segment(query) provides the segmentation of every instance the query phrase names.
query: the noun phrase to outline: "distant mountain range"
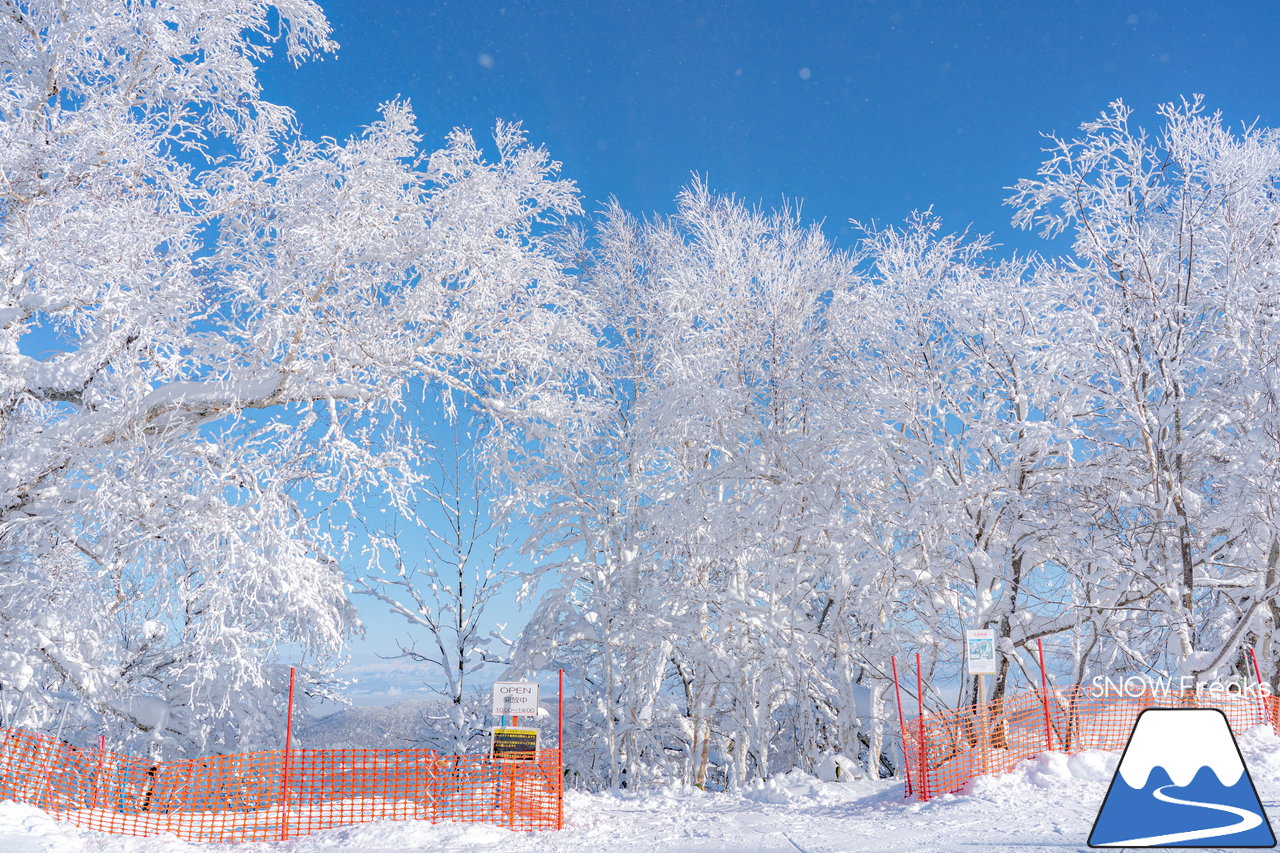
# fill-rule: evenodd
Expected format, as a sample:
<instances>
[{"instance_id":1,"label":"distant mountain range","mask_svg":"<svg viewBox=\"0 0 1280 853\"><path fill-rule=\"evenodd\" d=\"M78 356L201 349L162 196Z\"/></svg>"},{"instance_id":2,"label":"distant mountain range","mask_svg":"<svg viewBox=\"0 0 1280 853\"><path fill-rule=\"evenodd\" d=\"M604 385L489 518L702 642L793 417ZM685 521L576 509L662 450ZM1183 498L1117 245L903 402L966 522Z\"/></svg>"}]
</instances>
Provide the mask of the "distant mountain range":
<instances>
[{"instance_id":1,"label":"distant mountain range","mask_svg":"<svg viewBox=\"0 0 1280 853\"><path fill-rule=\"evenodd\" d=\"M439 698L415 698L379 706L356 706L340 710L322 717L312 718L298 727L295 742L302 748L326 749L349 748L388 749L422 747L430 716L441 712L444 703Z\"/></svg>"}]
</instances>

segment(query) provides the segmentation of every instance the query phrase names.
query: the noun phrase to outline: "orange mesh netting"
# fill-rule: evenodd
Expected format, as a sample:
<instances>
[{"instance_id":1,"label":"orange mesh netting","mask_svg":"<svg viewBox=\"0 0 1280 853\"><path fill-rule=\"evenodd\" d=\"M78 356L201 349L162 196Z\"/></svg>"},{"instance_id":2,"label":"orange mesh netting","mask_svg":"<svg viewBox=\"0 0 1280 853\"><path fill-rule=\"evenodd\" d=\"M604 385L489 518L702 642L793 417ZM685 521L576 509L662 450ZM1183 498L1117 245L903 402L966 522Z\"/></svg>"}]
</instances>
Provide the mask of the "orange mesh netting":
<instances>
[{"instance_id":1,"label":"orange mesh netting","mask_svg":"<svg viewBox=\"0 0 1280 853\"><path fill-rule=\"evenodd\" d=\"M1019 761L1050 750L1072 753L1093 749L1120 751L1125 747L1140 712L1148 708L1216 708L1222 710L1236 734L1256 725L1268 725L1280 734L1280 700L1276 696L1151 690L1115 693L1081 685L1026 693L991 702L985 706L970 706L907 719L904 724L904 749L909 792L922 800L960 790L971 780L983 775L1009 771Z\"/></svg>"},{"instance_id":2,"label":"orange mesh netting","mask_svg":"<svg viewBox=\"0 0 1280 853\"><path fill-rule=\"evenodd\" d=\"M58 818L90 830L139 836L172 833L184 840L228 842L278 840L344 825L379 820L453 821L492 824L518 830L559 829L563 822L561 761L557 750L540 750L528 760L495 759L487 755L444 756L429 750L294 750L217 756L153 764L137 757L76 747L56 738L23 730L0 730L0 798L37 806Z\"/></svg>"}]
</instances>

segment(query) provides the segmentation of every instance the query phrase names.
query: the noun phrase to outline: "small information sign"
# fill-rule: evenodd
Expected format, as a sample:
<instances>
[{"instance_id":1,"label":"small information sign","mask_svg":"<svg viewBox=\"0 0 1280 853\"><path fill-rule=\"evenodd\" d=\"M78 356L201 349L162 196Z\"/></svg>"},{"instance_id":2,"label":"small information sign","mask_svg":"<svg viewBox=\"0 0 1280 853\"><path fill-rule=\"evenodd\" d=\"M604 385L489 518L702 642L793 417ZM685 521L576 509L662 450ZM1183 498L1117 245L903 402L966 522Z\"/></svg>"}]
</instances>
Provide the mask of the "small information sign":
<instances>
[{"instance_id":1,"label":"small information sign","mask_svg":"<svg viewBox=\"0 0 1280 853\"><path fill-rule=\"evenodd\" d=\"M492 713L496 715L537 716L539 708L539 684L532 682L496 682L493 687Z\"/></svg>"},{"instance_id":2,"label":"small information sign","mask_svg":"<svg viewBox=\"0 0 1280 853\"><path fill-rule=\"evenodd\" d=\"M538 745L538 729L506 727L508 728L494 728L492 732L491 753L493 757L516 760L534 760Z\"/></svg>"},{"instance_id":3,"label":"small information sign","mask_svg":"<svg viewBox=\"0 0 1280 853\"><path fill-rule=\"evenodd\" d=\"M995 639L995 631L990 629L966 630L966 657L969 675L994 675L998 673L996 656Z\"/></svg>"}]
</instances>

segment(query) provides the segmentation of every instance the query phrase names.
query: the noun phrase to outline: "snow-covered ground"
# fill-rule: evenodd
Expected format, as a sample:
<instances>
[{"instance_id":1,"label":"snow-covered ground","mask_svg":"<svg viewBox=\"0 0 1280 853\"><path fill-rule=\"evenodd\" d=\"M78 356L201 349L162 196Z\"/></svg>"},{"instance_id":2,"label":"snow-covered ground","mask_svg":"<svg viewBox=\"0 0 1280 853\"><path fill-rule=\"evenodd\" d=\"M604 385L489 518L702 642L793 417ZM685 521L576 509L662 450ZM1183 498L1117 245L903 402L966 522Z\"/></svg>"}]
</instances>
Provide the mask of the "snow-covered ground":
<instances>
[{"instance_id":1,"label":"snow-covered ground","mask_svg":"<svg viewBox=\"0 0 1280 853\"><path fill-rule=\"evenodd\" d=\"M1012 773L977 781L963 794L945 796L926 804L903 800L901 783L862 781L823 783L797 772L778 778L756 789L733 795L677 790L639 795L569 793L567 803L568 828L558 833L519 834L491 827L386 822L339 829L296 840L272 844L196 845L169 838L131 839L81 831L52 821L34 808L0 803L0 853L39 851L109 851L113 853L257 853L318 853L322 851L446 851L458 853L654 853L665 850L713 853L858 851L1005 851L1021 853L1086 850L1086 839L1120 754L1091 752L1069 757L1055 752L1021 763ZM1257 728L1240 737L1242 751L1263 803L1273 820L1280 819L1280 741L1266 728Z\"/></svg>"}]
</instances>

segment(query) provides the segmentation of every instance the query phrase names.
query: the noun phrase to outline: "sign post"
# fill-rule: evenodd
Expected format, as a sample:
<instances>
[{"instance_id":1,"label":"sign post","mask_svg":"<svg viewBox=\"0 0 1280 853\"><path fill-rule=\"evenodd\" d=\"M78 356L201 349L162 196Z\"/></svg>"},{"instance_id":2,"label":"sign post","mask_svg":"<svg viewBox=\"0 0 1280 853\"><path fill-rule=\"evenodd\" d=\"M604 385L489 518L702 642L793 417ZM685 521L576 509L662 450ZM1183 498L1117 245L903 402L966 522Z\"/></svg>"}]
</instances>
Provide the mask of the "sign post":
<instances>
[{"instance_id":1,"label":"sign post","mask_svg":"<svg viewBox=\"0 0 1280 853\"><path fill-rule=\"evenodd\" d=\"M990 746L986 676L997 674L995 642L995 631L990 629L965 630L966 661L969 674L978 678L978 708L979 744L983 773L989 773L989 750Z\"/></svg>"},{"instance_id":2,"label":"sign post","mask_svg":"<svg viewBox=\"0 0 1280 853\"><path fill-rule=\"evenodd\" d=\"M539 709L539 685L534 682L496 682L493 687L491 712L502 720L502 725L491 730L491 744L490 755L499 765L499 775L495 789L495 807L505 807L513 828L515 820L517 771L514 762L537 760L538 734L537 728L519 728L519 715L532 716L536 722ZM505 724L509 715L514 724L509 727Z\"/></svg>"}]
</instances>

